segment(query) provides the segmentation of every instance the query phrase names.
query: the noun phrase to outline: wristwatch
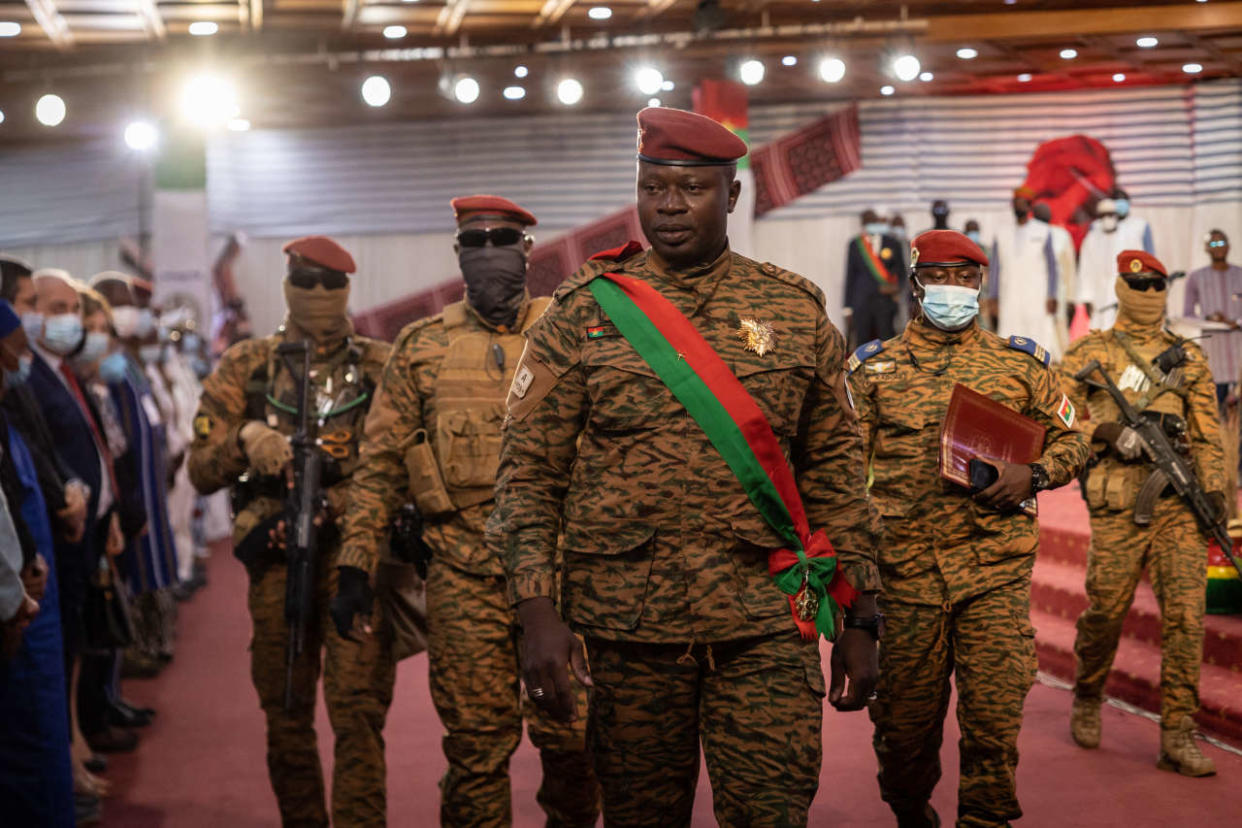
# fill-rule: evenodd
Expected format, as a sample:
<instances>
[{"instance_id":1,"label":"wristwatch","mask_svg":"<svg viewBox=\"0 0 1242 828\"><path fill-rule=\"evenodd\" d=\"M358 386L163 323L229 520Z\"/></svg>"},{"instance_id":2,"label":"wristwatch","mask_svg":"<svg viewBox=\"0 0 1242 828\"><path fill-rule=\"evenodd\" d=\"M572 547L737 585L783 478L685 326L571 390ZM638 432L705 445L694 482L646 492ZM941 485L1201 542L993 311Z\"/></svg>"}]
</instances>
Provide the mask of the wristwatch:
<instances>
[{"instance_id":1,"label":"wristwatch","mask_svg":"<svg viewBox=\"0 0 1242 828\"><path fill-rule=\"evenodd\" d=\"M885 617L883 613L877 612L873 615L866 618L859 618L846 616L844 623L844 629L863 629L870 633L873 639L878 641L882 630L882 627Z\"/></svg>"},{"instance_id":2,"label":"wristwatch","mask_svg":"<svg viewBox=\"0 0 1242 828\"><path fill-rule=\"evenodd\" d=\"M1031 470L1031 485L1033 493L1045 490L1049 487L1050 483L1049 475L1044 467L1038 463L1027 464Z\"/></svg>"}]
</instances>

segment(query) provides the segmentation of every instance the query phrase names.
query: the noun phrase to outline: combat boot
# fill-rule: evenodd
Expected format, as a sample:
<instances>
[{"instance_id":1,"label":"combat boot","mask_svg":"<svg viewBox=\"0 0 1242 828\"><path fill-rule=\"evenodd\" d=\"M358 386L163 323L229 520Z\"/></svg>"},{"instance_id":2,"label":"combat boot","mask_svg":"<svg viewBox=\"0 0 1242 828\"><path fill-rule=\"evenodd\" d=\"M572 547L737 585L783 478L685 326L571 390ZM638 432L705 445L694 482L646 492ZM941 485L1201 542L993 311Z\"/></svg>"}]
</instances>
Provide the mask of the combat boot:
<instances>
[{"instance_id":1,"label":"combat boot","mask_svg":"<svg viewBox=\"0 0 1242 828\"><path fill-rule=\"evenodd\" d=\"M1070 725L1072 738L1081 748L1092 749L1098 748L1101 738L1101 700L1085 698L1074 696Z\"/></svg>"},{"instance_id":2,"label":"combat boot","mask_svg":"<svg viewBox=\"0 0 1242 828\"><path fill-rule=\"evenodd\" d=\"M937 813L928 803L920 808L905 809L895 812L898 828L940 828L941 822Z\"/></svg>"},{"instance_id":3,"label":"combat boot","mask_svg":"<svg viewBox=\"0 0 1242 828\"><path fill-rule=\"evenodd\" d=\"M1194 737L1195 724L1190 716L1184 716L1178 725L1170 729L1161 728L1161 751L1157 765L1159 769L1172 771L1191 777L1202 777L1216 774L1214 761L1202 753Z\"/></svg>"}]
</instances>

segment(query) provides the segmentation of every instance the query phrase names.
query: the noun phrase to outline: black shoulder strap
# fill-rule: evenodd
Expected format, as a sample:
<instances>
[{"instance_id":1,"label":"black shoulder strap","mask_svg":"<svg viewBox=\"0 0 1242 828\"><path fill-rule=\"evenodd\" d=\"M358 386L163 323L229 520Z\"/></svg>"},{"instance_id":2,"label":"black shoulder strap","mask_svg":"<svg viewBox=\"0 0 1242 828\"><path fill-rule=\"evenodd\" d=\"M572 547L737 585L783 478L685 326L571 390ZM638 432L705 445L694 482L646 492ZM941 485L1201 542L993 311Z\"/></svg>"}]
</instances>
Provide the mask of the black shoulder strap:
<instances>
[{"instance_id":1,"label":"black shoulder strap","mask_svg":"<svg viewBox=\"0 0 1242 828\"><path fill-rule=\"evenodd\" d=\"M270 377L269 372L268 362L265 358L254 370L247 381L245 395L246 402L245 415L246 420L255 420L266 421L267 396Z\"/></svg>"}]
</instances>

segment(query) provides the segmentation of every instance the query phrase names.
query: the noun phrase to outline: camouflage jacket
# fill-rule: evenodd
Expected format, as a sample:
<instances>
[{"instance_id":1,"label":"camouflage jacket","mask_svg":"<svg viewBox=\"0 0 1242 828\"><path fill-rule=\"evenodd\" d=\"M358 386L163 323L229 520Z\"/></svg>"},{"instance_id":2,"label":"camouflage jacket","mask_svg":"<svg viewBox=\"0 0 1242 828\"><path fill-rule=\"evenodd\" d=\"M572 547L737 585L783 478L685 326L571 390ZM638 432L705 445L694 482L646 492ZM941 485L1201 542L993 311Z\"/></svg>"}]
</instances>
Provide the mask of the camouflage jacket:
<instances>
[{"instance_id":1,"label":"camouflage jacket","mask_svg":"<svg viewBox=\"0 0 1242 828\"><path fill-rule=\"evenodd\" d=\"M1137 326L1120 317L1111 330L1095 331L1073 343L1060 366L1064 389L1084 417L1077 426L1089 437L1101 423L1119 421L1120 409L1106 391L1091 388L1073 376L1091 361L1096 359L1132 405L1142 406L1146 397L1145 411L1178 417L1185 423L1185 439L1180 441L1193 460L1200 481L1206 491L1223 491L1227 483L1214 384L1204 351L1196 344L1185 340L1157 326ZM1148 470L1145 463L1122 463L1100 442L1092 444L1100 459L1088 474L1086 491L1089 508L1118 511L1130 508ZM1176 391L1154 387L1142 367L1134 363L1117 335L1128 336L1133 348L1151 369L1151 360L1171 346L1180 343L1186 354ZM1099 381L1097 373L1090 378Z\"/></svg>"},{"instance_id":2,"label":"camouflage jacket","mask_svg":"<svg viewBox=\"0 0 1242 828\"><path fill-rule=\"evenodd\" d=\"M297 407L296 380L275 352L278 345L288 341L300 341L303 335L288 321L272 336L241 341L228 349L211 375L204 380L188 461L188 470L194 486L203 494L238 484L239 477L248 472L248 461L238 440L240 428L250 420L260 420L289 436L296 431L296 419L287 409ZM389 344L360 336L352 336L314 349L311 366L313 385L311 399L316 412L345 411L325 418L312 417L311 424L319 438L330 444L340 458L325 456L324 483L333 516L343 512L346 483L359 464L359 431L389 351ZM284 504L279 489L268 485L234 516L234 539L237 544L260 522L278 513ZM366 395L366 401L349 405Z\"/></svg>"},{"instance_id":3,"label":"camouflage jacket","mask_svg":"<svg viewBox=\"0 0 1242 828\"><path fill-rule=\"evenodd\" d=\"M943 332L919 319L912 320L897 338L862 345L851 360L850 383L863 425L864 445L871 484L870 494L886 533L878 557L886 598L924 604L954 603L1030 575L1038 542L1038 521L1019 512L1003 514L976 503L964 488L941 479L938 466L940 429L954 385L959 383L996 400L1046 427L1045 450L1038 462L1045 467L1053 487L1064 485L1076 476L1087 460L1087 441L1069 426L1073 421L1055 375L1048 368L1044 351L1022 337L1007 341L974 325L961 332Z\"/></svg>"},{"instance_id":4,"label":"camouflage jacket","mask_svg":"<svg viewBox=\"0 0 1242 828\"><path fill-rule=\"evenodd\" d=\"M418 431L425 431L433 444L439 422L436 389L441 366L450 345L443 313L408 324L397 337L366 424L361 467L354 477L349 494L340 564L372 571L396 510L410 499L405 453ZM491 500L463 508L442 518L424 520L424 538L439 557L459 569L476 574L500 576L504 572L497 558L487 550L483 538L486 521L492 507ZM452 332L482 333L513 354L495 373L494 389L480 388L480 396L493 395L502 400L516 367L521 347L520 334L496 331L467 306L464 323ZM529 324L542 306L526 302L521 309L519 328ZM498 434L504 415L497 414L493 428Z\"/></svg>"},{"instance_id":5,"label":"camouflage jacket","mask_svg":"<svg viewBox=\"0 0 1242 828\"><path fill-rule=\"evenodd\" d=\"M794 468L812 529L824 528L838 550L848 579L861 590L878 589L874 560L874 517L865 496L858 425L844 385L844 342L827 318L821 292L804 278L769 264L761 264L726 250L714 263L688 271L669 270L649 251L619 262L591 260L560 286L547 313L527 332L527 347L510 392L495 509L488 524L488 541L504 562L511 602L554 594L554 567L559 528L563 527L565 615L572 624L602 631L616 640L725 640L794 629L785 600L766 572L766 550L781 545L704 432L599 308L587 284L603 272L618 271L650 282L689 319L734 372L766 416ZM771 324L776 331L776 346L763 356L745 349L738 333L743 317Z\"/></svg>"}]
</instances>

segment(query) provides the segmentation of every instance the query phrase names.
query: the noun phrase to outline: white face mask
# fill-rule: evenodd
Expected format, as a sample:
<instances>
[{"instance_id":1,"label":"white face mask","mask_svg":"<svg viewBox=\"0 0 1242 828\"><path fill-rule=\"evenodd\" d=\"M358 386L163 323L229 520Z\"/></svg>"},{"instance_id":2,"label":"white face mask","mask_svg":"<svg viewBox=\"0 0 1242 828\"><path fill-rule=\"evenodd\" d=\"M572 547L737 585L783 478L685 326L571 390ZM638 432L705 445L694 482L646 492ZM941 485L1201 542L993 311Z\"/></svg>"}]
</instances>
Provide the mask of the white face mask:
<instances>
[{"instance_id":1,"label":"white face mask","mask_svg":"<svg viewBox=\"0 0 1242 828\"><path fill-rule=\"evenodd\" d=\"M1118 226L1118 217L1115 215L1106 215L1100 218L1101 227L1105 232L1110 233L1115 232Z\"/></svg>"},{"instance_id":2,"label":"white face mask","mask_svg":"<svg viewBox=\"0 0 1242 828\"><path fill-rule=\"evenodd\" d=\"M131 338L137 336L140 319L140 311L136 306L128 306L113 307L113 324L118 336L123 339Z\"/></svg>"}]
</instances>

